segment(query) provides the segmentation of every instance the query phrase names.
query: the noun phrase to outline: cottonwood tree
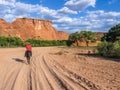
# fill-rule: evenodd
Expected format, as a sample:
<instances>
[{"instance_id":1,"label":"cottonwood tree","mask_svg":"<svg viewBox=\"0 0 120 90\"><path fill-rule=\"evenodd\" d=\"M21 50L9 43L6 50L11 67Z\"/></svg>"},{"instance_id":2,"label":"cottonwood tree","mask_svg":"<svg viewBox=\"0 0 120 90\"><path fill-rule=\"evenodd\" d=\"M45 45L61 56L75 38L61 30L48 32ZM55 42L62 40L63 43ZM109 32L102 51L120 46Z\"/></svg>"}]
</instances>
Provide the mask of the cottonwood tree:
<instances>
[{"instance_id":1,"label":"cottonwood tree","mask_svg":"<svg viewBox=\"0 0 120 90\"><path fill-rule=\"evenodd\" d=\"M78 40L80 40L80 36L79 32L77 32L70 34L69 39L69 40L73 40L72 41L77 43L77 47L78 45Z\"/></svg>"},{"instance_id":2,"label":"cottonwood tree","mask_svg":"<svg viewBox=\"0 0 120 90\"><path fill-rule=\"evenodd\" d=\"M117 24L117 25L111 28L108 32L109 33L106 33L102 39L103 40L105 40L111 42L115 42L116 40L120 40L120 24Z\"/></svg>"},{"instance_id":3,"label":"cottonwood tree","mask_svg":"<svg viewBox=\"0 0 120 90\"><path fill-rule=\"evenodd\" d=\"M89 44L89 41L95 41L95 33L91 31L80 31L82 32L77 32L70 34L69 39L70 40L72 40L77 43L77 47L78 45L78 41L85 41L86 42L86 46L90 45Z\"/></svg>"},{"instance_id":4,"label":"cottonwood tree","mask_svg":"<svg viewBox=\"0 0 120 90\"><path fill-rule=\"evenodd\" d=\"M86 46L88 46L90 41L95 41L96 40L95 35L95 33L91 31L81 31L79 35L80 35L80 40L85 41L86 42Z\"/></svg>"}]
</instances>

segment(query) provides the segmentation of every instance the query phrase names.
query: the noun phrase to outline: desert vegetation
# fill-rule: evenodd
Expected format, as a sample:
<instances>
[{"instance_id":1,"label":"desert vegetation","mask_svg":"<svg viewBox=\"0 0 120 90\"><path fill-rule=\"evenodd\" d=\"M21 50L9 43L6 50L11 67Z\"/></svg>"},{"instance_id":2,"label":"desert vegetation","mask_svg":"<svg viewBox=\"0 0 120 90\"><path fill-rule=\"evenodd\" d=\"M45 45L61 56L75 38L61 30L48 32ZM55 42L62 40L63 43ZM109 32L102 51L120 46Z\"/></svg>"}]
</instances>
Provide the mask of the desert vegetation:
<instances>
[{"instance_id":1,"label":"desert vegetation","mask_svg":"<svg viewBox=\"0 0 120 90\"><path fill-rule=\"evenodd\" d=\"M24 41L23 42L20 38L16 37L7 37L1 36L0 39L0 47L21 47L25 46L26 43L30 43L33 47L48 46L66 46L67 42L67 40L50 40L52 41L48 40L37 40L31 39Z\"/></svg>"},{"instance_id":2,"label":"desert vegetation","mask_svg":"<svg viewBox=\"0 0 120 90\"><path fill-rule=\"evenodd\" d=\"M17 47L25 45L24 44L24 43L20 38L16 37L9 37L1 36L0 39L0 47Z\"/></svg>"},{"instance_id":3,"label":"desert vegetation","mask_svg":"<svg viewBox=\"0 0 120 90\"><path fill-rule=\"evenodd\" d=\"M86 42L86 46L88 46L89 42L90 41L94 42L98 39L95 37L95 33L91 31L86 31L82 30L84 31L72 33L69 37L69 41L70 40L77 43L77 47L78 45L78 41L85 41Z\"/></svg>"},{"instance_id":4,"label":"desert vegetation","mask_svg":"<svg viewBox=\"0 0 120 90\"><path fill-rule=\"evenodd\" d=\"M28 42L32 44L32 46L36 47L43 46L66 46L67 41L65 40L50 40L52 41L48 40L37 40L31 39L24 42Z\"/></svg>"},{"instance_id":5,"label":"desert vegetation","mask_svg":"<svg viewBox=\"0 0 120 90\"><path fill-rule=\"evenodd\" d=\"M109 57L120 58L120 24L117 25L113 27L106 33L104 35L102 38L98 37L96 37L94 32L88 31L84 31L72 33L69 37L69 41L70 40L77 43L77 47L78 45L78 41L84 41L86 42L86 46L88 47L89 41L94 42L98 40L101 40L101 42L96 48L97 52L95 53L98 54L102 56Z\"/></svg>"},{"instance_id":6,"label":"desert vegetation","mask_svg":"<svg viewBox=\"0 0 120 90\"><path fill-rule=\"evenodd\" d=\"M102 43L97 46L98 54L103 55L101 56L113 57L117 58L116 57L120 58L120 24L119 24L115 26L110 29L108 33L106 33L102 39Z\"/></svg>"}]
</instances>

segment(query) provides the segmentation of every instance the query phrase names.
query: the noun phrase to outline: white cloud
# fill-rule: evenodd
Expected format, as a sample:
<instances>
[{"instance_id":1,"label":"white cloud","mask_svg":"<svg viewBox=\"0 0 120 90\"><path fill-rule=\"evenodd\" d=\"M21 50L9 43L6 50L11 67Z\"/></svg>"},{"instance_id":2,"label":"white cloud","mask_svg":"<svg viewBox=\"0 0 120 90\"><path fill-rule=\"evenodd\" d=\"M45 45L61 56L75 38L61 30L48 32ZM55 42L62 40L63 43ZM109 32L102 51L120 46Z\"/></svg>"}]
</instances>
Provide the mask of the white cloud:
<instances>
[{"instance_id":1,"label":"white cloud","mask_svg":"<svg viewBox=\"0 0 120 90\"><path fill-rule=\"evenodd\" d=\"M60 19L53 20L53 22L60 23L71 23L73 21L72 18L64 16L65 17L58 18Z\"/></svg>"},{"instance_id":2,"label":"white cloud","mask_svg":"<svg viewBox=\"0 0 120 90\"><path fill-rule=\"evenodd\" d=\"M18 2L15 4L15 6L14 10L17 12L30 13L33 13L38 11L38 10L41 6L36 5L26 4ZM21 13L21 14L22 14L23 13Z\"/></svg>"},{"instance_id":3,"label":"white cloud","mask_svg":"<svg viewBox=\"0 0 120 90\"><path fill-rule=\"evenodd\" d=\"M14 3L17 1L15 0L0 0L0 2L4 4L5 2L8 3L6 2Z\"/></svg>"},{"instance_id":4,"label":"white cloud","mask_svg":"<svg viewBox=\"0 0 120 90\"><path fill-rule=\"evenodd\" d=\"M3 1L14 2L17 0L1 0Z\"/></svg>"},{"instance_id":5,"label":"white cloud","mask_svg":"<svg viewBox=\"0 0 120 90\"><path fill-rule=\"evenodd\" d=\"M120 17L120 12L109 12L108 15L115 17Z\"/></svg>"},{"instance_id":6,"label":"white cloud","mask_svg":"<svg viewBox=\"0 0 120 90\"><path fill-rule=\"evenodd\" d=\"M41 7L39 10L40 14L42 14L46 16L46 15L54 17L56 17L57 19L58 15L57 17L57 12L54 10L50 9L46 7Z\"/></svg>"},{"instance_id":7,"label":"white cloud","mask_svg":"<svg viewBox=\"0 0 120 90\"><path fill-rule=\"evenodd\" d=\"M82 17L77 18L65 17L58 19L54 20L53 22L58 24L59 28L60 28L66 31L71 33L75 31L85 30L89 30L96 31L106 32L113 26L119 23L120 23L120 12L106 12L102 10L97 10L99 11L88 11L84 17L80 16Z\"/></svg>"},{"instance_id":8,"label":"white cloud","mask_svg":"<svg viewBox=\"0 0 120 90\"><path fill-rule=\"evenodd\" d=\"M3 5L10 6L14 7L15 0L0 0L0 6Z\"/></svg>"},{"instance_id":9,"label":"white cloud","mask_svg":"<svg viewBox=\"0 0 120 90\"><path fill-rule=\"evenodd\" d=\"M96 11L89 11L87 12L88 16L88 18L92 18L96 19L94 18L101 19L99 18L103 19L105 18L106 19L116 18L120 18L120 12L104 12L103 10L100 10Z\"/></svg>"},{"instance_id":10,"label":"white cloud","mask_svg":"<svg viewBox=\"0 0 120 90\"><path fill-rule=\"evenodd\" d=\"M59 10L58 11L58 12L66 14L78 14L77 11L70 10L69 8L65 7L64 7Z\"/></svg>"},{"instance_id":11,"label":"white cloud","mask_svg":"<svg viewBox=\"0 0 120 90\"><path fill-rule=\"evenodd\" d=\"M96 0L70 0L66 2L65 5L66 6L72 10L79 11L81 11L85 9L90 6L95 7Z\"/></svg>"}]
</instances>

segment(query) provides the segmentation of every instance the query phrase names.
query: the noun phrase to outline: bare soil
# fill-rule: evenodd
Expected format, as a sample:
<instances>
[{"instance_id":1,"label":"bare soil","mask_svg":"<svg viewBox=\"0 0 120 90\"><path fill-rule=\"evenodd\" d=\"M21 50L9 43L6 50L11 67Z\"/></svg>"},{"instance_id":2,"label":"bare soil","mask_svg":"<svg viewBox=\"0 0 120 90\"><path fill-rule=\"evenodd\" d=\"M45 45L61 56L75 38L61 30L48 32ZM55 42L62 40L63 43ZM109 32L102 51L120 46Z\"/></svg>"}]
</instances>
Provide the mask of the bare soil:
<instances>
[{"instance_id":1,"label":"bare soil","mask_svg":"<svg viewBox=\"0 0 120 90\"><path fill-rule=\"evenodd\" d=\"M0 48L0 90L120 90L120 64L119 59L113 59L100 57L90 54L88 56L88 52L91 53L93 52L90 50L78 48L57 47L37 47L32 49L33 55L31 59L31 64L29 65L26 64L26 59L24 56L25 48Z\"/></svg>"}]
</instances>

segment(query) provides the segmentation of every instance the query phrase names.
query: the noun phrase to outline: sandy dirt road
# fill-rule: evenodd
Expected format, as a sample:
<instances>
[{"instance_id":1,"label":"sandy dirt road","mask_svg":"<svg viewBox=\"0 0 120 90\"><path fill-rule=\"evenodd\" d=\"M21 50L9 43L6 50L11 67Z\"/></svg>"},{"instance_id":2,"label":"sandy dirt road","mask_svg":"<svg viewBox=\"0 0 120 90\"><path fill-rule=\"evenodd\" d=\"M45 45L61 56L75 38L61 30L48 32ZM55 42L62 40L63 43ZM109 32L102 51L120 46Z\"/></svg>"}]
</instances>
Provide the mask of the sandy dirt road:
<instances>
[{"instance_id":1,"label":"sandy dirt road","mask_svg":"<svg viewBox=\"0 0 120 90\"><path fill-rule=\"evenodd\" d=\"M115 61L109 60L107 60L103 58L94 57L85 55L86 51L81 49L73 48L52 47L39 47L37 48L33 48L33 55L31 59L31 64L29 65L26 64L26 59L24 56L25 48L1 48L0 51L0 90L120 90L120 63Z\"/></svg>"}]
</instances>

